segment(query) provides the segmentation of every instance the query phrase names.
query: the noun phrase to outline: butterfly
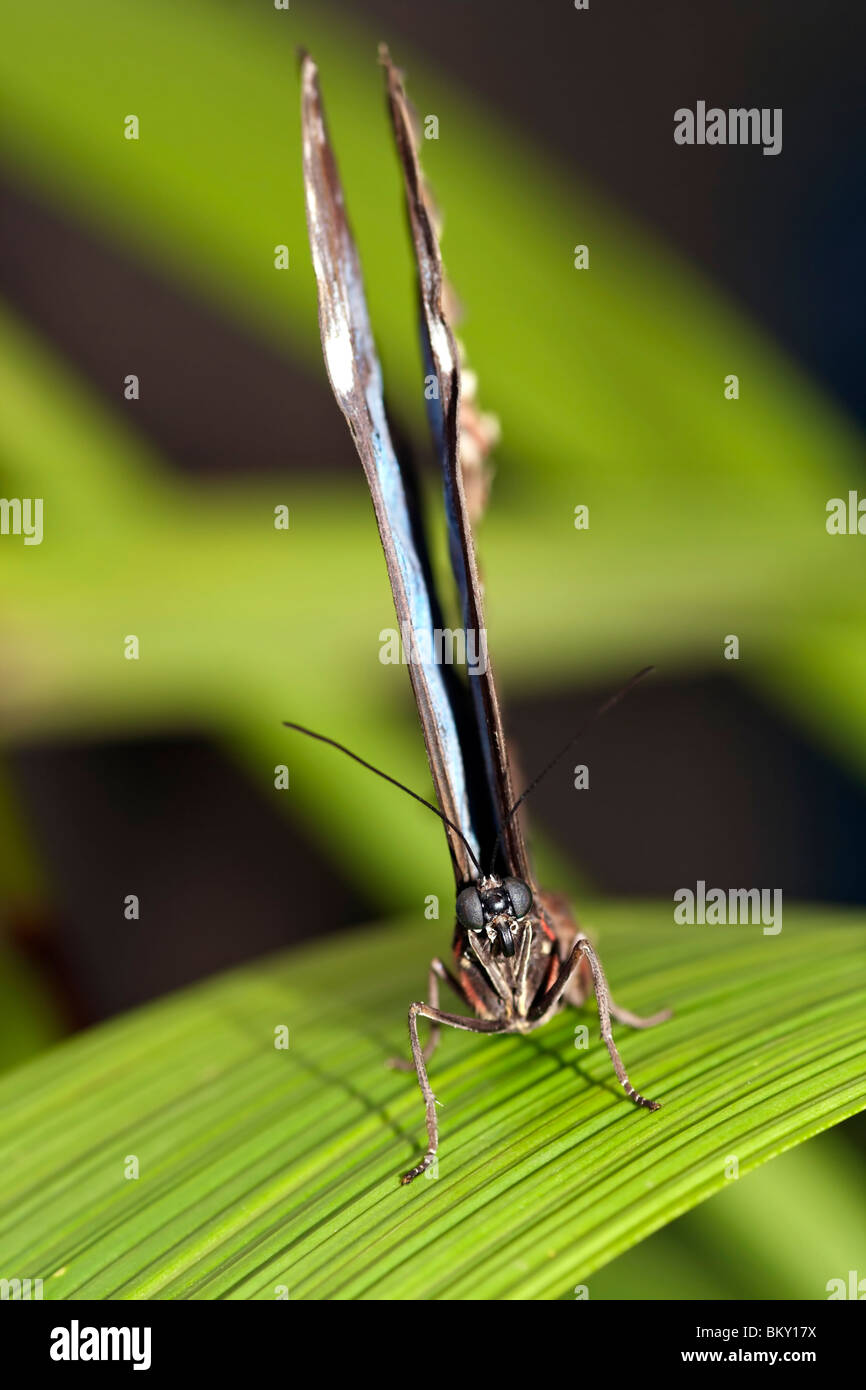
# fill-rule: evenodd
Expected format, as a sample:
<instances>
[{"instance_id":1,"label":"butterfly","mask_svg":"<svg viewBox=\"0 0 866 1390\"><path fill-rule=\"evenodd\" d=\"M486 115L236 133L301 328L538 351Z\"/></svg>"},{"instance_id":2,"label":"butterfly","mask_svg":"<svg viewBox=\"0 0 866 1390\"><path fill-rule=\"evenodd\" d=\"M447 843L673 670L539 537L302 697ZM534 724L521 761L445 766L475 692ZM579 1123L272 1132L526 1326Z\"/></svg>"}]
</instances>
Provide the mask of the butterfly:
<instances>
[{"instance_id":1,"label":"butterfly","mask_svg":"<svg viewBox=\"0 0 866 1390\"><path fill-rule=\"evenodd\" d=\"M441 611L426 545L406 467L395 446L385 410L382 376L370 324L358 254L349 223L337 165L327 129L317 69L310 55L301 54L303 164L308 232L318 292L319 322L325 366L336 399L346 419L370 489L436 795L437 806L329 737L287 721L285 726L331 745L427 806L444 824L455 877L456 919L451 967L438 958L431 962L426 1002L414 1002L409 1009L410 1061L397 1059L392 1065L415 1070L425 1106L428 1143L424 1155L400 1180L408 1184L432 1166L438 1150L438 1119L427 1067L444 1025L477 1034L526 1033L544 1024L567 1003L579 1006L595 993L603 1039L626 1095L639 1107L660 1108L632 1087L613 1038L611 1019L640 1029L664 1021L669 1010L644 1019L614 1005L597 951L560 897L541 891L535 882L517 812L525 797L575 740L570 741L519 797L515 797L493 672L488 659L475 663L463 679L441 659L435 642ZM450 290L445 281L432 204L419 166L413 117L400 75L384 46L380 49L416 264L425 379L433 388L425 391L435 451L442 473L450 555L468 647L486 652L482 597L467 495L468 474L464 466L460 352L445 313ZM447 1012L440 1007L440 984L449 988L466 1013ZM597 713L613 705L646 672L640 672ZM426 1046L419 1039L419 1019L432 1025Z\"/></svg>"}]
</instances>

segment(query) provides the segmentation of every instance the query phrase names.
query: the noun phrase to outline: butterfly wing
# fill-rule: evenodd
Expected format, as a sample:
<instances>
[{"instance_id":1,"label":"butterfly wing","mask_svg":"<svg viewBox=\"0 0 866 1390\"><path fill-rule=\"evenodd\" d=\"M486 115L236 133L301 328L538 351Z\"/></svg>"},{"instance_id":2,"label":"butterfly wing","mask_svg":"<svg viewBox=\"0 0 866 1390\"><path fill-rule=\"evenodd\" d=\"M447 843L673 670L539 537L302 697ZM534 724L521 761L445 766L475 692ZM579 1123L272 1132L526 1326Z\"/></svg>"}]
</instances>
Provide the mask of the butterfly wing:
<instances>
[{"instance_id":1,"label":"butterfly wing","mask_svg":"<svg viewBox=\"0 0 866 1390\"><path fill-rule=\"evenodd\" d=\"M326 367L334 394L349 426L369 484L436 793L442 813L459 828L477 859L479 850L472 819L457 725L442 667L435 662L433 605L407 502L405 485L386 419L380 367L371 330L357 250L347 218L340 179L326 126L316 66L307 54L301 65L303 153L307 224L318 293L320 331ZM477 873L461 837L445 825L457 881L464 884Z\"/></svg>"},{"instance_id":2,"label":"butterfly wing","mask_svg":"<svg viewBox=\"0 0 866 1390\"><path fill-rule=\"evenodd\" d=\"M428 371L435 373L438 395L427 402L434 441L443 476L452 566L459 591L468 650L487 653L480 581L459 456L460 366L458 349L443 307L443 270L440 248L418 160L413 119L399 73L383 45L379 52L385 68L390 111L405 185L406 201L417 266L423 349ZM492 668L488 656L469 677L496 830L500 830L509 872L531 883L531 873L519 819L507 816L514 803L506 743ZM489 856L493 845L483 847Z\"/></svg>"}]
</instances>

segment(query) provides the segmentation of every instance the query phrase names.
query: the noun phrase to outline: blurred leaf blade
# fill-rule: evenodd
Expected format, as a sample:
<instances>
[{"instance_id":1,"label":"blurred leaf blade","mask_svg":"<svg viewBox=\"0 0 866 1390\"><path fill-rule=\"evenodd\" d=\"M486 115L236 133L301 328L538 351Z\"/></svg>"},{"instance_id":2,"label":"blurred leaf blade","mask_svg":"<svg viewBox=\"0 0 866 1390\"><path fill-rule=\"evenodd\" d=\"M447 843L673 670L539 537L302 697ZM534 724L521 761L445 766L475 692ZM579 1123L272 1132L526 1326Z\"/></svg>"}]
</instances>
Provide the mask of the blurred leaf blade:
<instances>
[{"instance_id":1,"label":"blurred leaf blade","mask_svg":"<svg viewBox=\"0 0 866 1390\"><path fill-rule=\"evenodd\" d=\"M421 1143L423 1119L414 1080L385 1070L385 1056L405 1049L403 1018L422 978L430 923L353 936L234 973L96 1030L13 1073L0 1084L0 1155L6 1180L0 1238L1 1263L45 1278L47 1297L271 1298L286 1284L292 1298L560 1298L619 1253L726 1185L725 1161L736 1153L742 1173L866 1106L862 1013L866 990L866 925L853 917L814 910L787 913L781 936L767 939L751 928L671 928L668 909L628 904L597 911L600 940L617 998L638 1010L673 1001L677 1019L650 1034L619 1033L631 1076L665 1104L655 1117L625 1107L594 1029L589 1052L574 1051L572 1030L589 1016L568 1012L529 1039L445 1038L431 1070L443 1106L439 1178L400 1190L395 1176ZM123 1165L131 1153L140 1157L140 1178L126 1182ZM274 1027L290 1027L289 1051L274 1049Z\"/></svg>"}]
</instances>

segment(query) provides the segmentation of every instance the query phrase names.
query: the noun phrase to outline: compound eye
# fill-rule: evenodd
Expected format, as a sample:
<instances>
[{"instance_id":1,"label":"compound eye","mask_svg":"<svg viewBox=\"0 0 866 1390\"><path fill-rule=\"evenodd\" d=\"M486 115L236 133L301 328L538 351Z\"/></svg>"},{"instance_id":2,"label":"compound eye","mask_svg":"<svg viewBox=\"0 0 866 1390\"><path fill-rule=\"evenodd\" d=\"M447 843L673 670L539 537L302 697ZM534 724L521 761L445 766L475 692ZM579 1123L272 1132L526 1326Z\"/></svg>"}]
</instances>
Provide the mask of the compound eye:
<instances>
[{"instance_id":1,"label":"compound eye","mask_svg":"<svg viewBox=\"0 0 866 1390\"><path fill-rule=\"evenodd\" d=\"M465 928L477 931L483 930L484 924L484 914L480 895L475 887L469 886L460 891L456 900L456 909L458 920Z\"/></svg>"},{"instance_id":2,"label":"compound eye","mask_svg":"<svg viewBox=\"0 0 866 1390\"><path fill-rule=\"evenodd\" d=\"M532 904L532 892L524 881L514 878L504 878L502 886L510 901L514 916L519 919L525 916Z\"/></svg>"}]
</instances>

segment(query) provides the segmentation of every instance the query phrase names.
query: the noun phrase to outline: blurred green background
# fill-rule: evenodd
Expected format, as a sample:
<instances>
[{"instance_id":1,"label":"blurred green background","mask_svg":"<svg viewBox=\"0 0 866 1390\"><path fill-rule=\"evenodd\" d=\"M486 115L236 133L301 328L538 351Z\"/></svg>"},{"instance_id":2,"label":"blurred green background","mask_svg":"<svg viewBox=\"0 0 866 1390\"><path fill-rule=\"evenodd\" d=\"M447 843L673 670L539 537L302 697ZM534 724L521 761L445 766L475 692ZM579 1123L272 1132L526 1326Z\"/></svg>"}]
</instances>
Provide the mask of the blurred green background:
<instances>
[{"instance_id":1,"label":"blurred green background","mask_svg":"<svg viewBox=\"0 0 866 1390\"><path fill-rule=\"evenodd\" d=\"M536 797L534 850L544 878L590 906L598 894L665 898L692 882L779 886L792 898L865 902L866 616L862 538L826 535L826 500L864 486L861 381L852 369L862 222L862 98L853 96L860 12L848 5L823 29L807 4L697 15L683 2L662 16L632 3L616 15L510 4L357 5L221 3L47 5L7 15L1 54L0 486L4 495L45 498L44 544L0 539L1 1060L12 1066L67 1032L249 956L450 893L442 836L433 819L325 750L285 735L283 717L319 727L422 791L427 771L405 674L378 662L379 635L394 619L364 480L323 375L303 214L295 46L315 54L357 236L395 425L428 465L408 240L375 49L387 37L420 113L438 115L440 135L422 151L444 217L443 254L465 309L461 330L482 398L503 424L491 504L480 530L490 642L521 767L540 766L605 691L651 660L660 674L591 738L592 796L575 806L568 772ZM864 1256L863 1130L850 1124L773 1163L594 1276L592 1297L814 1297L814 1267L842 1273ZM696 99L785 108L785 151L678 149L672 142L672 110ZM126 894L141 896L141 920L123 919ZM723 660L726 634L740 636L740 661ZM590 506L590 530L574 531L576 504ZM139 636L141 660L124 660L125 635ZM123 398L127 373L140 376L140 400ZM589 271L572 266L577 243L590 247ZM277 505L290 507L290 530L273 529ZM277 765L290 766L290 790L273 788ZM724 399L727 374L739 375L740 399ZM140 118L139 140L123 138L128 114ZM273 268L279 244L289 247L289 270Z\"/></svg>"}]
</instances>

